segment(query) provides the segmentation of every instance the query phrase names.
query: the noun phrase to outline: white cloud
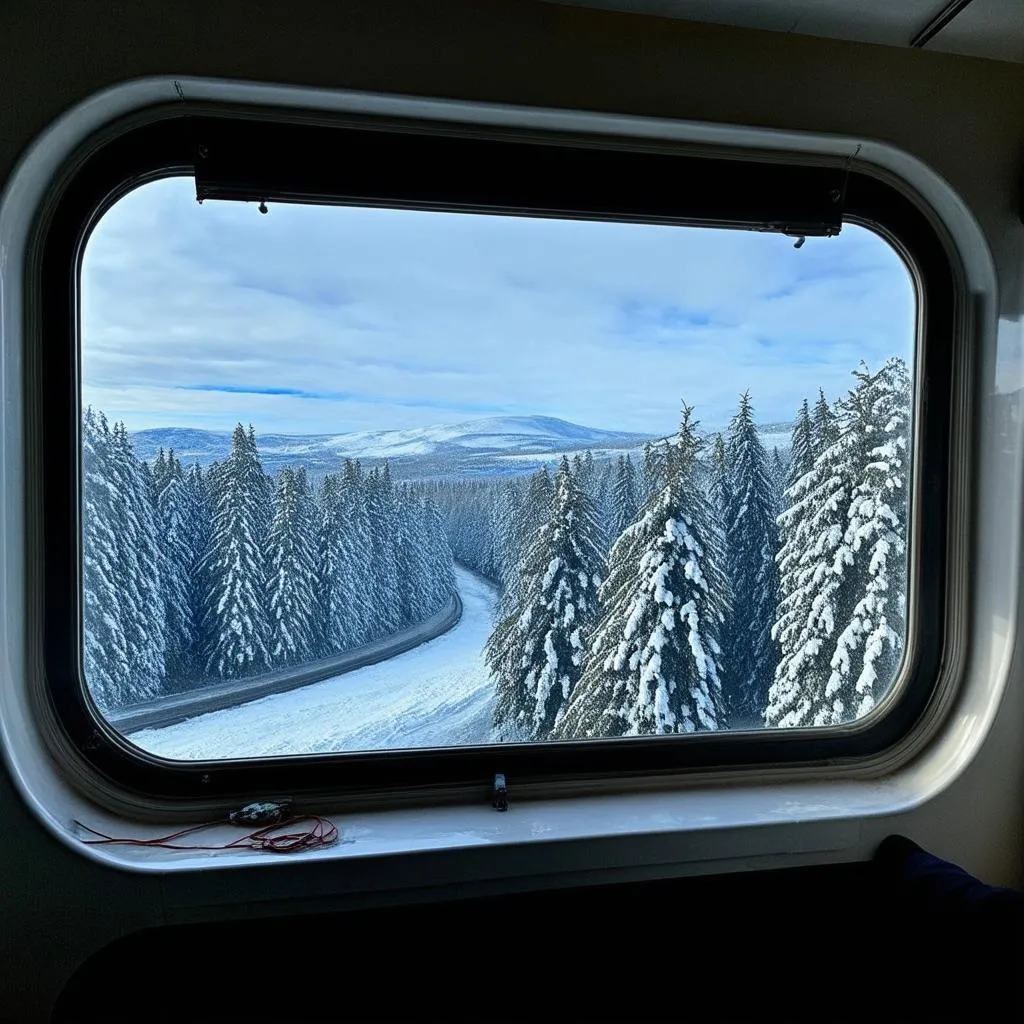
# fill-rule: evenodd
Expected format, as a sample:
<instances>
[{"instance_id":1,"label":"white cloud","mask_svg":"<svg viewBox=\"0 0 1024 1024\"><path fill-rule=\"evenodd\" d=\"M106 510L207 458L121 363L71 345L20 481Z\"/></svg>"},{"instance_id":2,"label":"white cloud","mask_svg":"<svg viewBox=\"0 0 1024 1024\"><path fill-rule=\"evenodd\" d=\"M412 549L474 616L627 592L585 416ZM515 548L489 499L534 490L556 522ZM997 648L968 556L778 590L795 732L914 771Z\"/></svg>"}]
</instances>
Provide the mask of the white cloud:
<instances>
[{"instance_id":1,"label":"white cloud","mask_svg":"<svg viewBox=\"0 0 1024 1024\"><path fill-rule=\"evenodd\" d=\"M555 415L589 425L662 433L672 429L684 397L709 426L726 422L740 392L749 388L763 420L788 419L801 398L823 388L831 398L843 393L860 358L874 366L890 354L911 355L914 301L909 276L888 244L864 229L849 227L836 239L811 239L797 252L785 237L728 231L355 209L275 206L263 217L251 205L195 202L190 181L179 179L146 185L119 202L101 221L88 245L83 270L83 398L136 429L161 425L228 427L241 419L264 431L329 433L453 422L490 411ZM197 385L302 392L273 395L194 390Z\"/></svg>"}]
</instances>

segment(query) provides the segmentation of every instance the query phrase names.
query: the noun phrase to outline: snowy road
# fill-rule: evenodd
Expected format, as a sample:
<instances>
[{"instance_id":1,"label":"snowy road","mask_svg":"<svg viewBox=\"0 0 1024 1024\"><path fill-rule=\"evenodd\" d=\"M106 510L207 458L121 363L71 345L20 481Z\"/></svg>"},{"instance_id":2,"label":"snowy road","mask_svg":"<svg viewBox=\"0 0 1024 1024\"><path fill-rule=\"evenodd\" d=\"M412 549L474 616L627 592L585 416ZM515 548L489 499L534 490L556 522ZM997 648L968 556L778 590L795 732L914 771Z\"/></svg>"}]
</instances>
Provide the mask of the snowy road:
<instances>
[{"instance_id":1,"label":"snowy road","mask_svg":"<svg viewBox=\"0 0 1024 1024\"><path fill-rule=\"evenodd\" d=\"M454 595L447 605L425 620L398 632L329 658L262 674L253 678L204 685L197 690L157 697L121 708L107 714L107 721L126 736L147 729L157 730L212 712L243 705L263 697L296 689L392 658L441 635L456 626L462 614L461 600Z\"/></svg>"},{"instance_id":2,"label":"snowy road","mask_svg":"<svg viewBox=\"0 0 1024 1024\"><path fill-rule=\"evenodd\" d=\"M442 636L394 658L292 691L267 697L242 706L213 712L161 729L146 729L130 735L131 742L155 755L182 760L239 758L479 743L490 740L493 693L493 683L483 659L483 648L492 628L496 593L493 585L456 566L456 578L464 609L458 625Z\"/></svg>"}]
</instances>

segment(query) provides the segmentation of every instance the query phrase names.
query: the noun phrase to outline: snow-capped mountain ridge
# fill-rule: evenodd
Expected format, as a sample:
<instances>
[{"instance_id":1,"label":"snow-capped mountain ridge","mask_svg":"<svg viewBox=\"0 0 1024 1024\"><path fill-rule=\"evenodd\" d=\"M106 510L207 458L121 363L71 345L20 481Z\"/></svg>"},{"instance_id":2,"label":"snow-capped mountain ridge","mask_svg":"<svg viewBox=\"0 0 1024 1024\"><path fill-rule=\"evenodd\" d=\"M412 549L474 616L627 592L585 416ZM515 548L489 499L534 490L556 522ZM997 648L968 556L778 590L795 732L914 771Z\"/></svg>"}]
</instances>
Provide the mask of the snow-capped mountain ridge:
<instances>
[{"instance_id":1,"label":"snow-capped mountain ridge","mask_svg":"<svg viewBox=\"0 0 1024 1024\"><path fill-rule=\"evenodd\" d=\"M523 456L543 456L586 449L626 449L640 446L650 435L592 428L549 416L502 416L410 429L310 435L256 434L261 457L267 470L294 463L325 470L337 469L347 457L371 461L388 459L397 463L424 463L422 471L444 464L452 472L523 472ZM225 458L230 450L231 436L229 431L210 431L187 428L159 428L133 433L137 456L150 461L160 450L173 448L186 465L196 461L203 465Z\"/></svg>"},{"instance_id":2,"label":"snow-capped mountain ridge","mask_svg":"<svg viewBox=\"0 0 1024 1024\"><path fill-rule=\"evenodd\" d=\"M406 429L306 435L256 433L263 468L272 473L284 466L304 465L311 472L331 472L340 469L346 459L359 459L369 464L389 459L401 477L474 476L530 473L543 464L554 466L561 454L591 449L597 459L640 448L646 440L660 441L659 435L594 428L547 415L483 417L456 423ZM153 460L161 449L173 449L186 465L196 462L204 466L228 457L231 441L231 432L172 427L137 431L133 436L136 453L140 459ZM788 449L790 424L772 423L758 427L764 444Z\"/></svg>"}]
</instances>

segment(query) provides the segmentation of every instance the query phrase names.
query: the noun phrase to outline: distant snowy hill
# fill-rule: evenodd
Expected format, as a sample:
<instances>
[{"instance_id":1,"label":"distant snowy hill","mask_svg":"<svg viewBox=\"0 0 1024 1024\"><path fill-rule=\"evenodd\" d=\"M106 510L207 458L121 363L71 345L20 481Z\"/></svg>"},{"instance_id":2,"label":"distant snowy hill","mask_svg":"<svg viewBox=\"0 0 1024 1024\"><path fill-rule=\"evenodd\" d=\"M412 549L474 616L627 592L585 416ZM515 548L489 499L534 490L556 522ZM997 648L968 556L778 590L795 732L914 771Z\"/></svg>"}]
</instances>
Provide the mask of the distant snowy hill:
<instances>
[{"instance_id":1,"label":"distant snowy hill","mask_svg":"<svg viewBox=\"0 0 1024 1024\"><path fill-rule=\"evenodd\" d=\"M316 435L256 434L264 469L272 474L284 466L304 465L313 473L339 470L346 458L359 459L369 465L388 459L398 477L409 479L440 476L479 476L529 473L543 464L553 466L562 454L590 449L597 459L640 448L647 439L659 440L655 435L592 428L548 416L507 416L476 419L459 423L411 429ZM197 462L204 466L225 458L230 450L231 433L187 428L158 428L133 433L136 454L147 461L155 458L161 448L174 450L186 465ZM791 423L768 423L759 428L765 447L778 446L784 456L789 447Z\"/></svg>"},{"instance_id":2,"label":"distant snowy hill","mask_svg":"<svg viewBox=\"0 0 1024 1024\"><path fill-rule=\"evenodd\" d=\"M304 464L309 470L332 471L338 469L346 458L356 458L370 464L388 459L398 475L406 478L440 475L469 475L514 474L528 471L562 454L589 449L596 455L638 448L650 435L592 428L545 416L488 417L459 423L411 429L324 435L256 434L264 469L271 473L286 465ZM183 428L161 428L136 432L133 436L137 456L149 461L162 449L173 448L186 465L195 462L205 465L226 457L230 449L230 433Z\"/></svg>"}]
</instances>

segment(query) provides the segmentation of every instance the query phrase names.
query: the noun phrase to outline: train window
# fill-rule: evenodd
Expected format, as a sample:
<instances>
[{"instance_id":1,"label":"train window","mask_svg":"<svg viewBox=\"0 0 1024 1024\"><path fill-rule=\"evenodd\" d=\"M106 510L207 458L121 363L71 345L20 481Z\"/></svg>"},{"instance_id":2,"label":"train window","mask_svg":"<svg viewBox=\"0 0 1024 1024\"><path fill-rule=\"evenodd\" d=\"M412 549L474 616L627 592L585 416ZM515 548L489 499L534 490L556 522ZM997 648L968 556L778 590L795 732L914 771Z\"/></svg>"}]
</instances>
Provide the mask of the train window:
<instances>
[{"instance_id":1,"label":"train window","mask_svg":"<svg viewBox=\"0 0 1024 1024\"><path fill-rule=\"evenodd\" d=\"M75 300L49 327L63 336L70 410L48 431L47 464L73 501L46 507L62 523L70 572L47 573L49 609L79 639L73 659L47 644L50 690L70 732L87 725L93 754L168 790L217 777L227 791L278 771L297 779L312 768L359 789L467 782L505 767L535 779L851 755L892 740L927 702L940 642L942 512L915 499L927 482L944 487L940 415L921 403L921 380L943 383L949 369L923 329L925 301L933 331L950 328L930 290L946 268L914 206L883 185L846 167L762 162L572 140L363 124L330 126L179 117L127 133L75 181L51 230L52 272L72 270Z\"/></svg>"},{"instance_id":2,"label":"train window","mask_svg":"<svg viewBox=\"0 0 1024 1024\"><path fill-rule=\"evenodd\" d=\"M856 226L796 249L786 236L704 228L342 207L277 206L264 218L251 205L196 203L193 182L175 177L141 187L112 207L93 232L83 258L81 339L83 628L85 681L99 709L141 747L167 757L202 758L844 724L868 713L894 683L902 658L906 616L908 497L912 468L914 294L904 263L882 238Z\"/></svg>"}]
</instances>

